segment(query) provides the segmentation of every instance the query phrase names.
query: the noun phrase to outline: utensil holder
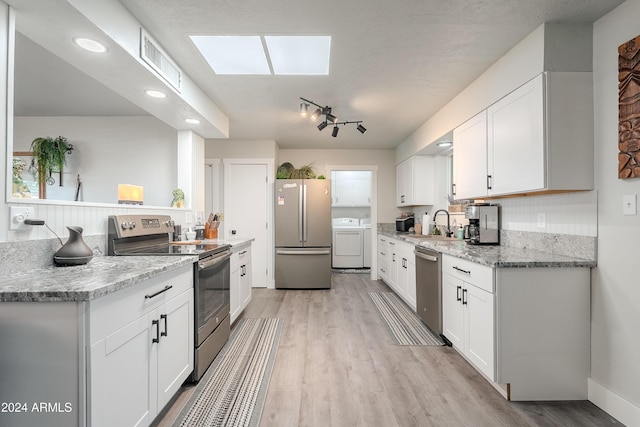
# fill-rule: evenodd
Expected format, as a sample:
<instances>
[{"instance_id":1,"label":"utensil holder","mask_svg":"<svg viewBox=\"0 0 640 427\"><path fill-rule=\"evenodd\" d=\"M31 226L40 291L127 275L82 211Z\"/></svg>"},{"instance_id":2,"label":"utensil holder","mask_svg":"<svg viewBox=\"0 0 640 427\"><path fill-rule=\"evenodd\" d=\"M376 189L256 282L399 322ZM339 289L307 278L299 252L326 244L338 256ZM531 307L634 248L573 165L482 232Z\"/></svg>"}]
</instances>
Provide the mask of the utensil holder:
<instances>
[{"instance_id":1,"label":"utensil holder","mask_svg":"<svg viewBox=\"0 0 640 427\"><path fill-rule=\"evenodd\" d=\"M217 239L218 237L218 230L217 228L215 229L207 229L204 231L205 237L205 239Z\"/></svg>"}]
</instances>

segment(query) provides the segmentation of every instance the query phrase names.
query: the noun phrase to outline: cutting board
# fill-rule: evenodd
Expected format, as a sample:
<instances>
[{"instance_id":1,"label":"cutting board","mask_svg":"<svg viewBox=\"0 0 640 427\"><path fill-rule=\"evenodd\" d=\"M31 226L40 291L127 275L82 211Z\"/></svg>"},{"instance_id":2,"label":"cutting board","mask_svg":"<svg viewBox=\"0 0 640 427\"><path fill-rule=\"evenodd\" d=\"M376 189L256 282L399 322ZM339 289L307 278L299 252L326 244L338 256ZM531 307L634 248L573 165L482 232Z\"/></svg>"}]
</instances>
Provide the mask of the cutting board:
<instances>
[{"instance_id":1,"label":"cutting board","mask_svg":"<svg viewBox=\"0 0 640 427\"><path fill-rule=\"evenodd\" d=\"M175 245L194 245L201 244L202 242L202 240L193 240L191 241L178 241L170 242L170 244Z\"/></svg>"}]
</instances>

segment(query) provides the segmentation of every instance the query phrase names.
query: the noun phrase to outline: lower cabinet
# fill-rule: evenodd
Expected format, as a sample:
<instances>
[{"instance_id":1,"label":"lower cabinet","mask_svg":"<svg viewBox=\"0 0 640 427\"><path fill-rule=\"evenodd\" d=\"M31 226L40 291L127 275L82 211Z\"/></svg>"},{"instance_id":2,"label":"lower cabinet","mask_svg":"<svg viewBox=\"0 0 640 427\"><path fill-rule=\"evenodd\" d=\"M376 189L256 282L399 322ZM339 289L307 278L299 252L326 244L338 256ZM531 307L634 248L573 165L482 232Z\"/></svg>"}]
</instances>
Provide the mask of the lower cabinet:
<instances>
[{"instance_id":1,"label":"lower cabinet","mask_svg":"<svg viewBox=\"0 0 640 427\"><path fill-rule=\"evenodd\" d=\"M590 269L585 267L569 267L493 268L444 254L442 261L443 334L461 354L499 390L505 398L516 401L539 400L583 400L588 398L588 381L590 366Z\"/></svg>"},{"instance_id":2,"label":"lower cabinet","mask_svg":"<svg viewBox=\"0 0 640 427\"><path fill-rule=\"evenodd\" d=\"M491 281L484 284L486 288L493 283L491 268L471 263L444 255L443 260L442 289L443 307L443 333L456 349L462 353L472 363L491 380L495 382L494 319L494 294L469 282L482 273ZM465 276L468 281L461 279L460 275Z\"/></svg>"},{"instance_id":3,"label":"lower cabinet","mask_svg":"<svg viewBox=\"0 0 640 427\"><path fill-rule=\"evenodd\" d=\"M415 311L416 307L416 281L414 245L404 241L384 236L379 236L378 241L378 273L385 283Z\"/></svg>"},{"instance_id":4,"label":"lower cabinet","mask_svg":"<svg viewBox=\"0 0 640 427\"><path fill-rule=\"evenodd\" d=\"M175 394L193 369L194 345L193 268L189 266L149 280L144 284L92 301L89 306L90 330L90 347L88 351L88 421L93 426L133 425L148 426Z\"/></svg>"},{"instance_id":5,"label":"lower cabinet","mask_svg":"<svg viewBox=\"0 0 640 427\"><path fill-rule=\"evenodd\" d=\"M231 314L230 320L232 324L235 321L250 302L252 293L252 276L251 253L251 244L236 249L232 254L231 260L230 303L230 308Z\"/></svg>"}]
</instances>

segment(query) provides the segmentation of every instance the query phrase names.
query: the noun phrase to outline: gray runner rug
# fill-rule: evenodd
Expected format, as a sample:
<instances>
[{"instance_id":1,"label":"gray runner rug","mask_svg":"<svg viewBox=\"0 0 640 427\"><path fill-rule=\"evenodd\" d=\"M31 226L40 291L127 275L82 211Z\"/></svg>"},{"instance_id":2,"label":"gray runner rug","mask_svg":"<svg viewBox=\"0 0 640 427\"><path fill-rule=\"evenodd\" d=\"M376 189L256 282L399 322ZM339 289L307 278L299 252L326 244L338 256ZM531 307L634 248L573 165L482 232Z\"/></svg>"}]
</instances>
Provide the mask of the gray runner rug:
<instances>
[{"instance_id":1,"label":"gray runner rug","mask_svg":"<svg viewBox=\"0 0 640 427\"><path fill-rule=\"evenodd\" d=\"M243 426L257 427L259 423L273 366L275 361L283 320L276 318L265 319L242 319L234 329L229 340L198 384L194 393L173 425L178 426L195 426L199 427L220 426L236 427Z\"/></svg>"},{"instance_id":2,"label":"gray runner rug","mask_svg":"<svg viewBox=\"0 0 640 427\"><path fill-rule=\"evenodd\" d=\"M409 307L393 293L389 292L369 292L369 296L378 310L387 328L396 341L398 345L419 346L417 345L437 346L441 346L445 344L441 337L438 336L429 330Z\"/></svg>"}]
</instances>

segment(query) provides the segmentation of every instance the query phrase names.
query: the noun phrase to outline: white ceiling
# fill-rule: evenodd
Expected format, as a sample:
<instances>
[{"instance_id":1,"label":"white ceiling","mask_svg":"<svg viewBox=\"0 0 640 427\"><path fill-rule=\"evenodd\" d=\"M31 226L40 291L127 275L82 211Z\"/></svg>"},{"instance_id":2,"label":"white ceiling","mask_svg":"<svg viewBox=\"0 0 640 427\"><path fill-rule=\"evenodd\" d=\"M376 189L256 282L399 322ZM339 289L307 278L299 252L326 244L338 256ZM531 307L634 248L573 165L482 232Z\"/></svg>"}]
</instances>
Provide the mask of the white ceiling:
<instances>
[{"instance_id":1,"label":"white ceiling","mask_svg":"<svg viewBox=\"0 0 640 427\"><path fill-rule=\"evenodd\" d=\"M363 0L310 2L295 0L120 0L124 5L188 75L229 118L230 139L276 140L280 148L394 148L517 43L543 23L593 22L623 1L616 0ZM188 38L193 35L332 35L330 76L241 76L215 75ZM54 108L47 100L66 99L64 114L81 115L102 111L106 115L141 115L140 108L112 94L104 86L90 89L92 79L78 76L63 64L46 70L47 80L54 73L58 90L69 91L60 75L73 82L74 97L52 93L23 105L30 98L24 94L33 90L46 78L16 70L16 112L33 115L56 114ZM329 127L320 133L314 125L301 119L299 111L300 96L331 107L340 120L361 120L369 132L360 135L352 124L342 127L337 138L333 138ZM41 0L7 0L17 8L39 8ZM95 90L101 91L98 97L80 96ZM16 68L34 60L16 61ZM21 28L18 14L17 29Z\"/></svg>"}]
</instances>

